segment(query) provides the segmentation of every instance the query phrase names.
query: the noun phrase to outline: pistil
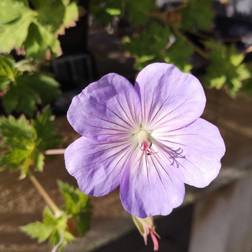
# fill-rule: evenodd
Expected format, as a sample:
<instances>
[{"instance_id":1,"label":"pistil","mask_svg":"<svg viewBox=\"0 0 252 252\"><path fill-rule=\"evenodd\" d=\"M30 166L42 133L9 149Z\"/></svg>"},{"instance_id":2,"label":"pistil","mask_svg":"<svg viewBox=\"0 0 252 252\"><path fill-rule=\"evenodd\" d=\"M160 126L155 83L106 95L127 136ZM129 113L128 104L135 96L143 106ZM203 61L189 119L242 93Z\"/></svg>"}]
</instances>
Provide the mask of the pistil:
<instances>
[{"instance_id":1,"label":"pistil","mask_svg":"<svg viewBox=\"0 0 252 252\"><path fill-rule=\"evenodd\" d=\"M152 141L150 133L144 129L140 127L140 128L134 135L133 133L135 141L137 142L140 147L141 150L147 155L149 155L153 153L151 149L152 143Z\"/></svg>"}]
</instances>

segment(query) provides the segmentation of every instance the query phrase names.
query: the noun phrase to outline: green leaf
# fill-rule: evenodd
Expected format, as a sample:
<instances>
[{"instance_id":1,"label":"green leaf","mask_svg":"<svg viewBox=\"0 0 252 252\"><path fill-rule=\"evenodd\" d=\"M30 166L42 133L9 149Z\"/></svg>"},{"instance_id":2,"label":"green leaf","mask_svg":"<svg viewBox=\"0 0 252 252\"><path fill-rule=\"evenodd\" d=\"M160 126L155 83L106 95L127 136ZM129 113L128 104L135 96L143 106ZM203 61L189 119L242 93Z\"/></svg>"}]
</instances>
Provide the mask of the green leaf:
<instances>
[{"instance_id":1,"label":"green leaf","mask_svg":"<svg viewBox=\"0 0 252 252\"><path fill-rule=\"evenodd\" d=\"M60 215L62 216L54 216L50 209L46 207L43 214L43 223L47 226L53 227L53 231L50 237L49 236L49 240L52 245L56 245L62 240L61 244L62 243L61 247L64 247L66 244L74 239L74 236L68 231L68 227L67 225L69 217L68 215L64 214Z\"/></svg>"},{"instance_id":2,"label":"green leaf","mask_svg":"<svg viewBox=\"0 0 252 252\"><path fill-rule=\"evenodd\" d=\"M61 193L64 199L65 207L67 213L74 215L78 214L82 211L86 211L87 207L89 207L89 197L79 190L68 184L61 181L58 181L58 186Z\"/></svg>"},{"instance_id":3,"label":"green leaf","mask_svg":"<svg viewBox=\"0 0 252 252\"><path fill-rule=\"evenodd\" d=\"M149 63L155 59L155 55L142 55L140 56L136 56L135 67L135 68L140 70L141 69Z\"/></svg>"},{"instance_id":4,"label":"green leaf","mask_svg":"<svg viewBox=\"0 0 252 252\"><path fill-rule=\"evenodd\" d=\"M4 108L7 113L10 113L14 111L26 113L24 114L31 116L35 110L36 108L36 104L42 103L40 101L40 99L39 94L34 91L25 81L25 77L23 76L19 76L16 80L16 84L11 87L3 98L3 102Z\"/></svg>"},{"instance_id":5,"label":"green leaf","mask_svg":"<svg viewBox=\"0 0 252 252\"><path fill-rule=\"evenodd\" d=\"M169 38L170 34L171 34L169 28L163 26L156 22L154 22L145 28L145 30L129 40L124 46L136 59L136 67L141 68L151 61L163 60L164 55Z\"/></svg>"},{"instance_id":6,"label":"green leaf","mask_svg":"<svg viewBox=\"0 0 252 252\"><path fill-rule=\"evenodd\" d=\"M186 1L186 6L182 11L182 21L181 25L183 29L190 31L197 30L207 30L212 26L214 14L213 9L213 1L211 0L188 0L190 1Z\"/></svg>"},{"instance_id":7,"label":"green leaf","mask_svg":"<svg viewBox=\"0 0 252 252\"><path fill-rule=\"evenodd\" d=\"M110 14L115 14L110 12L112 11L107 11L107 9L110 10L118 10L122 12L124 11L122 10L123 4L123 0L105 0L107 1L101 0L93 0L91 1L90 2L90 6L91 12L98 22L99 22L103 25L107 25L112 22L112 21L115 16Z\"/></svg>"},{"instance_id":8,"label":"green leaf","mask_svg":"<svg viewBox=\"0 0 252 252\"><path fill-rule=\"evenodd\" d=\"M15 82L16 76L17 78L18 73L17 69L15 67L15 62L10 56L0 55L0 92L4 95L8 90L12 82ZM10 106L13 106L11 103ZM15 103L14 99L13 102Z\"/></svg>"},{"instance_id":9,"label":"green leaf","mask_svg":"<svg viewBox=\"0 0 252 252\"><path fill-rule=\"evenodd\" d=\"M43 223L39 222L33 222L35 223L31 223L22 227L21 226L21 230L32 238L37 239L40 243L46 240L47 240L54 230L54 227L51 225L47 225Z\"/></svg>"},{"instance_id":10,"label":"green leaf","mask_svg":"<svg viewBox=\"0 0 252 252\"><path fill-rule=\"evenodd\" d=\"M52 76L45 73L37 73L39 74L35 74L27 75L24 77L25 81L40 97L41 104L47 104L55 100L61 93L59 89L59 84Z\"/></svg>"},{"instance_id":11,"label":"green leaf","mask_svg":"<svg viewBox=\"0 0 252 252\"><path fill-rule=\"evenodd\" d=\"M61 182L63 181L58 181L58 186L64 200L64 208L67 214L71 216L75 219L78 232L78 233L82 235L88 230L90 222L90 204L89 197L76 188L73 187L66 183Z\"/></svg>"},{"instance_id":12,"label":"green leaf","mask_svg":"<svg viewBox=\"0 0 252 252\"><path fill-rule=\"evenodd\" d=\"M246 94L252 95L252 79L250 78L248 79L243 82L242 91L246 92Z\"/></svg>"},{"instance_id":13,"label":"green leaf","mask_svg":"<svg viewBox=\"0 0 252 252\"><path fill-rule=\"evenodd\" d=\"M209 85L210 87L218 89L225 87L232 96L233 96L242 88L243 82L250 78L251 76L250 72L246 65L242 62L244 58L243 54L238 52L234 47L228 47L222 44L217 42L212 41L208 43L207 42L207 46L210 50L209 56L210 60L210 65L208 66L205 78L205 83Z\"/></svg>"},{"instance_id":14,"label":"green leaf","mask_svg":"<svg viewBox=\"0 0 252 252\"><path fill-rule=\"evenodd\" d=\"M53 124L54 120L54 118L51 113L50 109L47 106L32 122L32 124L37 134L37 145L39 149L39 150L43 151L57 146L60 142L60 137L56 134L55 129L55 125Z\"/></svg>"},{"instance_id":15,"label":"green leaf","mask_svg":"<svg viewBox=\"0 0 252 252\"><path fill-rule=\"evenodd\" d=\"M148 22L149 21L151 12L155 10L155 1L151 0L143 0L139 1L125 1L125 7L127 11L127 13L126 13L128 16L130 21L135 25L142 25Z\"/></svg>"},{"instance_id":16,"label":"green leaf","mask_svg":"<svg viewBox=\"0 0 252 252\"><path fill-rule=\"evenodd\" d=\"M65 11L64 20L63 24L64 22L64 27L66 28L74 26L76 21L77 21L79 16L79 12L77 4L74 2L72 2L68 4L65 3Z\"/></svg>"},{"instance_id":17,"label":"green leaf","mask_svg":"<svg viewBox=\"0 0 252 252\"><path fill-rule=\"evenodd\" d=\"M34 19L36 15L34 11L30 9L27 0L1 0L0 3L0 53L10 53L11 50L15 48L20 48L24 42L28 34L28 29L30 25Z\"/></svg>"},{"instance_id":18,"label":"green leaf","mask_svg":"<svg viewBox=\"0 0 252 252\"><path fill-rule=\"evenodd\" d=\"M31 25L29 29L29 33L25 42L24 43L24 48L26 49L26 53L28 57L35 58L51 57L51 55L56 56L62 55L61 54L61 48L58 40L54 33L53 33L45 27L40 24L40 23L36 22Z\"/></svg>"},{"instance_id":19,"label":"green leaf","mask_svg":"<svg viewBox=\"0 0 252 252\"><path fill-rule=\"evenodd\" d=\"M53 118L49 109L47 107L43 112L39 114L37 118L29 122L23 115L17 119L12 116L0 118L0 165L1 170L5 169L14 170L19 170L21 174L21 179L27 176L32 166L36 171L42 171L44 166L44 150L48 148L55 147L59 142L59 138L56 134L52 122L53 122Z\"/></svg>"},{"instance_id":20,"label":"green leaf","mask_svg":"<svg viewBox=\"0 0 252 252\"><path fill-rule=\"evenodd\" d=\"M35 150L33 154L34 166L36 171L42 172L44 167L44 161L45 157L44 154L43 154L37 150Z\"/></svg>"},{"instance_id":21,"label":"green leaf","mask_svg":"<svg viewBox=\"0 0 252 252\"><path fill-rule=\"evenodd\" d=\"M46 207L44 210L43 215L43 219L41 222L37 222L31 223L22 227L20 229L32 238L36 239L40 242L46 241L47 240L54 246L56 245L61 249L68 243L74 239L74 237L68 230L67 222L69 217L67 215L63 214L60 216L56 216L52 213L50 209Z\"/></svg>"},{"instance_id":22,"label":"green leaf","mask_svg":"<svg viewBox=\"0 0 252 252\"><path fill-rule=\"evenodd\" d=\"M7 144L11 145L15 145L25 147L26 144L32 140L34 140L36 136L36 134L34 130L27 119L23 116L19 117L21 118L16 119L12 116L7 117L9 118L3 117L0 118L0 131L4 140L5 140Z\"/></svg>"},{"instance_id":23,"label":"green leaf","mask_svg":"<svg viewBox=\"0 0 252 252\"><path fill-rule=\"evenodd\" d=\"M33 6L37 13L37 21L44 27L49 30L49 31L54 33L58 31L59 27L62 25L64 18L65 10L65 6L61 0L30 0ZM53 15L51 14L52 15L48 14L52 12L52 11L53 9Z\"/></svg>"},{"instance_id":24,"label":"green leaf","mask_svg":"<svg viewBox=\"0 0 252 252\"><path fill-rule=\"evenodd\" d=\"M106 8L106 10L105 10L109 15L114 16L120 16L121 14L121 10L116 8Z\"/></svg>"},{"instance_id":25,"label":"green leaf","mask_svg":"<svg viewBox=\"0 0 252 252\"><path fill-rule=\"evenodd\" d=\"M1 0L0 5L0 52L8 53L14 49L19 49L29 57L36 58L48 58L52 56L59 56L61 53L60 43L57 36L64 31L64 29L72 26L78 18L78 8L76 3L62 0L30 0L29 2L25 0ZM53 15L48 15L53 11Z\"/></svg>"},{"instance_id":26,"label":"green leaf","mask_svg":"<svg viewBox=\"0 0 252 252\"><path fill-rule=\"evenodd\" d=\"M53 226L57 225L57 219L52 212L48 207L46 207L43 212L43 222L47 225L49 226Z\"/></svg>"},{"instance_id":27,"label":"green leaf","mask_svg":"<svg viewBox=\"0 0 252 252\"><path fill-rule=\"evenodd\" d=\"M44 105L49 103L56 99L60 95L59 86L58 82L49 75L44 73L36 73L36 65L33 61L29 60L23 60L16 63L10 56L0 56L0 90L3 94L2 100L4 108L7 113L10 113L14 111L18 112L22 112L26 114L31 116L37 108L37 105Z\"/></svg>"},{"instance_id":28,"label":"green leaf","mask_svg":"<svg viewBox=\"0 0 252 252\"><path fill-rule=\"evenodd\" d=\"M10 57L8 56L0 55L0 90L3 90L7 87L2 83L8 83L12 81L15 81L15 79L17 72L15 69L15 64L14 60Z\"/></svg>"},{"instance_id":29,"label":"green leaf","mask_svg":"<svg viewBox=\"0 0 252 252\"><path fill-rule=\"evenodd\" d=\"M244 59L244 55L240 53L234 53L230 55L230 60L231 64L234 64L232 65L237 66L241 64Z\"/></svg>"},{"instance_id":30,"label":"green leaf","mask_svg":"<svg viewBox=\"0 0 252 252\"><path fill-rule=\"evenodd\" d=\"M22 115L18 120L11 116L6 118L4 117L0 118L0 134L1 138L0 153L1 153L0 160L0 167L7 169L16 170L20 169L22 176L25 176L28 172L29 169L33 162L32 158L35 147L36 136L36 132L27 119Z\"/></svg>"},{"instance_id":31,"label":"green leaf","mask_svg":"<svg viewBox=\"0 0 252 252\"><path fill-rule=\"evenodd\" d=\"M32 116L38 105L48 104L58 97L60 93L59 88L58 90L59 84L50 76L45 74L29 73L24 72L23 75L19 74L16 78L14 83L10 87L6 94L5 94L3 98L3 102L4 108L7 113L10 113L14 111L21 112L25 113L27 115Z\"/></svg>"},{"instance_id":32,"label":"green leaf","mask_svg":"<svg viewBox=\"0 0 252 252\"><path fill-rule=\"evenodd\" d=\"M189 62L191 57L193 53L193 48L185 39L176 37L178 38L177 39L174 43L167 51L167 53L164 59L166 61L165 62L174 64L178 67L183 71L185 72L189 72L192 68L192 66Z\"/></svg>"}]
</instances>

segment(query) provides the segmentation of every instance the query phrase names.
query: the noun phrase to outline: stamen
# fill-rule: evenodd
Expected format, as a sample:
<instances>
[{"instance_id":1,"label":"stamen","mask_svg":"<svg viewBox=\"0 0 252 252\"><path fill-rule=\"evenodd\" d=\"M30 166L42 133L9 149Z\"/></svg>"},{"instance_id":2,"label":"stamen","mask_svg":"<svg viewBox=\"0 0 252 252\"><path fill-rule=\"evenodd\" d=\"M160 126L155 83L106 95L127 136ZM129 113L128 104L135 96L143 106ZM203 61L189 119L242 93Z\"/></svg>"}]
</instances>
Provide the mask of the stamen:
<instances>
[{"instance_id":1,"label":"stamen","mask_svg":"<svg viewBox=\"0 0 252 252\"><path fill-rule=\"evenodd\" d=\"M155 144L156 144L161 148L164 150L164 155L169 159L170 163L170 165L175 166L177 167L175 168L179 168L180 164L178 160L179 159L183 159L187 157L184 155L183 154L184 150L180 147L176 149L174 149L158 141L156 141Z\"/></svg>"},{"instance_id":2,"label":"stamen","mask_svg":"<svg viewBox=\"0 0 252 252\"><path fill-rule=\"evenodd\" d=\"M179 167L179 163L177 159L180 158L185 158L185 155L182 155L183 151L184 150L180 147L176 149L173 149L169 147L164 145L163 147L165 147L166 151L168 154L170 158L168 159L170 159L170 163L173 167L175 164L178 169Z\"/></svg>"}]
</instances>

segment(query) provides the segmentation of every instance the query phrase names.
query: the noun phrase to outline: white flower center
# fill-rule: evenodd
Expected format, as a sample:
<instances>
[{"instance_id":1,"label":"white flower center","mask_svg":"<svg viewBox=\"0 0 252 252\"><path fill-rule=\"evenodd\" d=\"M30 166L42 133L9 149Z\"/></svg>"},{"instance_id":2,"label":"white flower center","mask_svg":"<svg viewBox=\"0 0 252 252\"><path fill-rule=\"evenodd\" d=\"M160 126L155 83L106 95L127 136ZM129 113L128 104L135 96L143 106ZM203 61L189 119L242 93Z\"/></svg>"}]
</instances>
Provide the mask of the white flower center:
<instances>
[{"instance_id":1,"label":"white flower center","mask_svg":"<svg viewBox=\"0 0 252 252\"><path fill-rule=\"evenodd\" d=\"M136 141L140 144L142 143L150 140L150 135L146 130L142 129L141 129L135 134L134 138L135 136Z\"/></svg>"},{"instance_id":2,"label":"white flower center","mask_svg":"<svg viewBox=\"0 0 252 252\"><path fill-rule=\"evenodd\" d=\"M146 153L144 154L150 155L152 152L151 148L152 144L152 138L150 133L146 130L140 126L132 135L133 137L133 141L139 145L141 150L144 152Z\"/></svg>"}]
</instances>

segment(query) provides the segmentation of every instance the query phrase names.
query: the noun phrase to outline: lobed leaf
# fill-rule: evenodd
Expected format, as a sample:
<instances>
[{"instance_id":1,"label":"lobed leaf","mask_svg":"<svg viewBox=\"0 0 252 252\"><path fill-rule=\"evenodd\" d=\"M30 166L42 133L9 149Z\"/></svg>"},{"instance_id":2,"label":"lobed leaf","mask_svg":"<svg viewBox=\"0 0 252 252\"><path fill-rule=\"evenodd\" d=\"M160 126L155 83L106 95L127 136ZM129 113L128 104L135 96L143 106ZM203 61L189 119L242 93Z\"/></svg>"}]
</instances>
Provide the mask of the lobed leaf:
<instances>
[{"instance_id":1,"label":"lobed leaf","mask_svg":"<svg viewBox=\"0 0 252 252\"><path fill-rule=\"evenodd\" d=\"M32 124L37 134L37 145L39 150L44 150L56 147L60 142L60 136L56 134L54 124L54 116L53 116L49 107L47 107L41 112L43 113L38 114L36 118L32 120Z\"/></svg>"},{"instance_id":2,"label":"lobed leaf","mask_svg":"<svg viewBox=\"0 0 252 252\"><path fill-rule=\"evenodd\" d=\"M148 63L152 61L159 60L163 59L167 44L169 40L170 32L169 28L161 25L155 21L148 26L140 33L131 39L130 39L125 43L125 47L136 59L136 66L138 69L143 67Z\"/></svg>"},{"instance_id":3,"label":"lobed leaf","mask_svg":"<svg viewBox=\"0 0 252 252\"><path fill-rule=\"evenodd\" d=\"M246 65L242 63L244 59L244 55L238 52L234 47L230 46L228 47L220 43L212 41L206 45L210 48L210 65L208 66L205 78L205 81L210 87L218 89L225 87L232 96L233 96L242 88L243 82L250 78L251 76L250 72Z\"/></svg>"},{"instance_id":4,"label":"lobed leaf","mask_svg":"<svg viewBox=\"0 0 252 252\"><path fill-rule=\"evenodd\" d=\"M32 116L38 105L44 105L50 103L60 95L59 86L58 82L49 75L44 73L35 73L36 68L32 61L24 60L16 63L11 57L7 56L0 56L0 91L3 97L2 100L3 106L7 114L15 111L20 113L22 112L30 116Z\"/></svg>"},{"instance_id":5,"label":"lobed leaf","mask_svg":"<svg viewBox=\"0 0 252 252\"><path fill-rule=\"evenodd\" d=\"M9 53L14 49L21 53L33 58L49 58L52 56L59 56L61 52L60 44L58 38L59 33L64 32L64 29L73 26L78 18L78 8L75 2L60 0L13 0L1 0L0 5L0 52L5 53ZM49 14L53 9L53 15L47 15Z\"/></svg>"},{"instance_id":6,"label":"lobed leaf","mask_svg":"<svg viewBox=\"0 0 252 252\"><path fill-rule=\"evenodd\" d=\"M183 71L186 72L190 72L191 68L192 70L192 66L190 63L190 59L193 53L193 48L185 39L177 37L175 42L167 49L166 54L164 58L165 62L174 64L178 67Z\"/></svg>"},{"instance_id":7,"label":"lobed leaf","mask_svg":"<svg viewBox=\"0 0 252 252\"><path fill-rule=\"evenodd\" d=\"M22 227L21 226L21 230L32 238L37 239L39 243L46 241L52 233L54 231L53 226L49 225L47 225L43 223L36 221L38 222L31 223L26 225Z\"/></svg>"},{"instance_id":8,"label":"lobed leaf","mask_svg":"<svg viewBox=\"0 0 252 252\"><path fill-rule=\"evenodd\" d=\"M20 169L22 175L25 176L27 173L29 168L32 163L32 157L35 146L36 136L36 132L27 119L22 115L18 120L11 116L6 118L4 117L0 118L0 133L1 139L0 154L1 152L0 161L0 167L7 168L12 170L16 170Z\"/></svg>"},{"instance_id":9,"label":"lobed leaf","mask_svg":"<svg viewBox=\"0 0 252 252\"><path fill-rule=\"evenodd\" d=\"M187 31L202 30L207 30L212 27L214 15L213 8L213 1L211 0L189 0L185 3L186 5L184 9L183 7L182 14L182 18L181 25L182 29L189 30Z\"/></svg>"},{"instance_id":10,"label":"lobed leaf","mask_svg":"<svg viewBox=\"0 0 252 252\"><path fill-rule=\"evenodd\" d=\"M67 214L73 217L76 223L76 226L78 233L82 235L88 230L90 222L90 204L89 197L82 192L78 189L73 187L68 184L61 181L58 181L58 186L64 200L64 208Z\"/></svg>"},{"instance_id":11,"label":"lobed leaf","mask_svg":"<svg viewBox=\"0 0 252 252\"><path fill-rule=\"evenodd\" d=\"M23 47L22 46L28 34L28 30L30 25L33 21L37 14L31 9L29 7L28 1L24 0L1 0L0 3L0 53L10 53L12 49Z\"/></svg>"},{"instance_id":12,"label":"lobed leaf","mask_svg":"<svg viewBox=\"0 0 252 252\"><path fill-rule=\"evenodd\" d=\"M63 214L60 216L56 216L52 213L50 209L46 207L44 210L43 215L43 219L41 222L37 222L31 223L22 227L21 226L21 230L32 238L37 239L39 243L48 240L53 246L57 246L60 250L61 249L68 243L74 239L74 237L68 230L67 222L69 217L67 215Z\"/></svg>"},{"instance_id":13,"label":"lobed leaf","mask_svg":"<svg viewBox=\"0 0 252 252\"><path fill-rule=\"evenodd\" d=\"M1 170L5 169L14 170L19 170L21 174L21 178L26 177L32 167L34 167L35 171L42 171L44 166L44 150L56 146L59 142L59 138L56 134L54 130L52 122L53 119L50 111L47 107L43 112L39 114L37 118L31 121L27 120L23 115L17 119L12 116L0 118L0 134L1 138L0 145L0 164Z\"/></svg>"}]
</instances>

